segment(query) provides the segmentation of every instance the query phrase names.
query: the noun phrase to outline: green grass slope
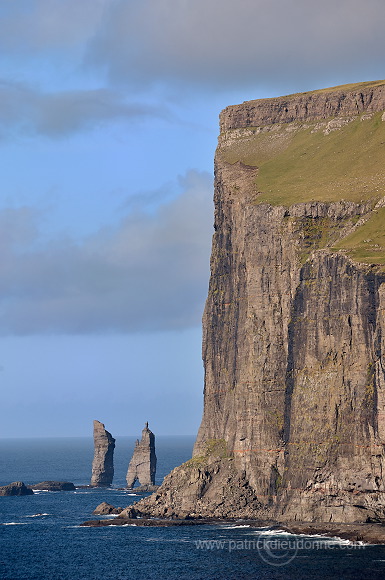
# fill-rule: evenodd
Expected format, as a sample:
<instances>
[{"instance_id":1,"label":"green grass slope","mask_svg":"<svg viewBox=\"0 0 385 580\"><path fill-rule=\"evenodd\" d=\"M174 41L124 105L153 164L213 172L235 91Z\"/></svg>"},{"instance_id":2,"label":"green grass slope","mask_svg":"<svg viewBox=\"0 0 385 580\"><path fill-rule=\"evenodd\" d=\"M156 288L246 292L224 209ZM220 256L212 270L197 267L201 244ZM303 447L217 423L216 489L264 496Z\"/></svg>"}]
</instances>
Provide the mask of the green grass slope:
<instances>
[{"instance_id":1,"label":"green grass slope","mask_svg":"<svg viewBox=\"0 0 385 580\"><path fill-rule=\"evenodd\" d=\"M231 163L239 161L259 168L257 183L259 194L256 202L287 206L297 203L312 201L329 201L347 200L356 202L369 199L378 199L385 195L385 123L382 119L382 113L376 113L369 119L364 115L340 128L332 130L326 135L316 122L306 127L294 124L277 126L269 131L248 130L247 137L242 137L238 129L238 136L229 147L224 147L222 153L225 160Z\"/></svg>"},{"instance_id":2,"label":"green grass slope","mask_svg":"<svg viewBox=\"0 0 385 580\"><path fill-rule=\"evenodd\" d=\"M341 249L346 250L349 255L356 261L369 264L385 266L385 207L374 211L368 221L348 236L339 242L333 249Z\"/></svg>"},{"instance_id":3,"label":"green grass slope","mask_svg":"<svg viewBox=\"0 0 385 580\"><path fill-rule=\"evenodd\" d=\"M335 119L319 122L279 124L262 128L251 127L230 131L221 142L218 152L220 158L232 164L239 161L247 165L258 167L256 184L258 193L254 202L288 206L293 204L315 201L330 202L343 200L357 202L372 200L372 208L378 200L385 196L385 113L380 112L369 115L365 113L353 120ZM367 221L344 239L334 243L330 238L326 246L333 245L333 249L346 251L354 260L385 269L385 208L374 211ZM344 90L363 89L383 85L384 80L359 84L341 86L314 92L329 92Z\"/></svg>"}]
</instances>

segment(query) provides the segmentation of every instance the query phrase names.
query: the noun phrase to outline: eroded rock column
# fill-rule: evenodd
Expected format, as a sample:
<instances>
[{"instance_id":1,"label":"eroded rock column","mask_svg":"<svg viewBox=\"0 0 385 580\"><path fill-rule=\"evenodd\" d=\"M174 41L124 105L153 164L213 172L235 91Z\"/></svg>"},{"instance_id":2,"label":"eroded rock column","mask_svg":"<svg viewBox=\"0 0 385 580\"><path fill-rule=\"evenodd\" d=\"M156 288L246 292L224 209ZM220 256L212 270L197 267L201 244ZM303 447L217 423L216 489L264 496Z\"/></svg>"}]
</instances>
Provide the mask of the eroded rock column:
<instances>
[{"instance_id":1,"label":"eroded rock column","mask_svg":"<svg viewBox=\"0 0 385 580\"><path fill-rule=\"evenodd\" d=\"M128 488L132 488L138 480L141 486L150 486L155 485L156 461L157 461L155 451L155 437L151 430L148 427L148 423L147 421L144 428L142 431L142 436L141 441L137 440L135 446L134 452L128 468L126 479Z\"/></svg>"},{"instance_id":2,"label":"eroded rock column","mask_svg":"<svg viewBox=\"0 0 385 580\"><path fill-rule=\"evenodd\" d=\"M100 487L108 486L112 484L114 473L113 456L115 445L115 440L109 432L105 428L104 424L94 419L94 430L93 434L94 438L94 457L92 467L91 486Z\"/></svg>"}]
</instances>

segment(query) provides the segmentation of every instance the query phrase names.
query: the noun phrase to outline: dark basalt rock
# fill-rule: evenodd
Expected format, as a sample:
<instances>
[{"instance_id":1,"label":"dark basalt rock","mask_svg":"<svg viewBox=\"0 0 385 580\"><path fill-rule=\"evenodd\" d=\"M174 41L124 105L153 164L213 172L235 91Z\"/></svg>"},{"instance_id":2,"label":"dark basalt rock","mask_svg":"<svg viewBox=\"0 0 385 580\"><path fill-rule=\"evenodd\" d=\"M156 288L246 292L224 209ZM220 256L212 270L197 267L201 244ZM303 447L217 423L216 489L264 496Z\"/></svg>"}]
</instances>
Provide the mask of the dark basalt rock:
<instances>
[{"instance_id":1,"label":"dark basalt rock","mask_svg":"<svg viewBox=\"0 0 385 580\"><path fill-rule=\"evenodd\" d=\"M13 482L5 486L0 487L0 496L19 496L32 495L33 493L32 489L29 489L23 482L17 481L19 482Z\"/></svg>"},{"instance_id":2,"label":"dark basalt rock","mask_svg":"<svg viewBox=\"0 0 385 580\"><path fill-rule=\"evenodd\" d=\"M54 481L45 481L40 483L27 486L31 489L37 490L58 491L72 491L77 490L75 486L72 482Z\"/></svg>"}]
</instances>

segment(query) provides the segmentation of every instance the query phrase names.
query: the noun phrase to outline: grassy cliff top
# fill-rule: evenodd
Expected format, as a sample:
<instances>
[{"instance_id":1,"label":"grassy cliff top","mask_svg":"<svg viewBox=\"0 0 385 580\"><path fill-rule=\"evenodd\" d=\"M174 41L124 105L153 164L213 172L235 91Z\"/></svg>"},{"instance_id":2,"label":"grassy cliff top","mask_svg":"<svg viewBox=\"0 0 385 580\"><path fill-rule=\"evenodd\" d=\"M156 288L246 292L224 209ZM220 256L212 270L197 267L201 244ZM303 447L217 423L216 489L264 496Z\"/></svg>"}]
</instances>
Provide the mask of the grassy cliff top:
<instances>
[{"instance_id":1,"label":"grassy cliff top","mask_svg":"<svg viewBox=\"0 0 385 580\"><path fill-rule=\"evenodd\" d=\"M257 185L258 195L255 203L267 203L287 206L297 203L313 201L329 202L343 200L357 202L370 199L377 200L385 195L385 124L382 113L364 114L352 120L334 119L325 122L278 124L265 129L251 128L234 130L232 136L219 147L218 154L222 159L232 164L238 161L250 166L258 167Z\"/></svg>"},{"instance_id":2,"label":"grassy cliff top","mask_svg":"<svg viewBox=\"0 0 385 580\"><path fill-rule=\"evenodd\" d=\"M259 127L245 126L227 130L221 135L217 152L218 158L231 164L238 162L257 168L255 203L288 206L299 203L348 201L353 202L372 201L372 206L385 195L385 112L380 110L377 102L375 110L336 117L288 122L278 122ZM346 251L355 261L378 265L385 268L385 207L374 211L366 222L337 244L334 249ZM384 85L385 81L375 81L322 89L314 93L339 93L369 90ZM285 99L299 97L291 95Z\"/></svg>"}]
</instances>

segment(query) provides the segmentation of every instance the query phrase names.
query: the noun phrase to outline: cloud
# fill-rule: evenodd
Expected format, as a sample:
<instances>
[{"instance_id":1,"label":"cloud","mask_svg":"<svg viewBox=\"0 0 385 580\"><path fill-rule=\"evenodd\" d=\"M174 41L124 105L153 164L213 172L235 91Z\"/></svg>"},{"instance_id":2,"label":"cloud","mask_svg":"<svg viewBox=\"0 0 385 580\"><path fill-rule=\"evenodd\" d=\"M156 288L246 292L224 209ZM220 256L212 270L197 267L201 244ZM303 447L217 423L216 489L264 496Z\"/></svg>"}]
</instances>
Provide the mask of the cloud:
<instances>
[{"instance_id":1,"label":"cloud","mask_svg":"<svg viewBox=\"0 0 385 580\"><path fill-rule=\"evenodd\" d=\"M332 83L368 80L383 77L383 70L385 5L383 0L323 0L161 0L34 0L18 0L18 2L3 2L0 6L0 46L7 71L22 70L20 79L34 71L48 82L81 82L81 76L86 72L88 80L98 78L114 86L126 86L142 95L165 95L195 94L200 90L230 91L247 89L275 91L314 88ZM13 68L18 58L22 60L22 68Z\"/></svg>"},{"instance_id":2,"label":"cloud","mask_svg":"<svg viewBox=\"0 0 385 580\"><path fill-rule=\"evenodd\" d=\"M171 84L228 89L245 86L276 86L306 80L319 84L320 76L345 78L350 75L362 81L373 75L383 75L384 33L385 5L382 0L338 0L247 0L136 0L130 1L118 0L109 4L97 32L89 45L87 62L108 72L110 79L129 83L144 87Z\"/></svg>"},{"instance_id":3,"label":"cloud","mask_svg":"<svg viewBox=\"0 0 385 580\"><path fill-rule=\"evenodd\" d=\"M0 258L2 265L2 275L0 279L0 334L78 333L125 332L183 329L199 325L208 284L210 243L212 230L212 177L207 173L190 170L179 182L182 193L150 214L139 210L130 214L116 227L103 228L80 244L69 240L54 240L44 245L39 241L38 215L28 208L7 209L0 212L0 225L8 224L0 241Z\"/></svg>"},{"instance_id":4,"label":"cloud","mask_svg":"<svg viewBox=\"0 0 385 580\"><path fill-rule=\"evenodd\" d=\"M157 107L142 103L129 103L122 94L112 90L104 89L61 91L51 93L41 92L25 84L0 81L0 137L6 137L11 134L18 133L32 135L40 134L52 138L66 136L76 132L95 128L103 124L118 121L133 121L149 117L168 118L168 113L164 107Z\"/></svg>"},{"instance_id":5,"label":"cloud","mask_svg":"<svg viewBox=\"0 0 385 580\"><path fill-rule=\"evenodd\" d=\"M68 49L74 46L83 44L85 40L92 36L100 26L103 18L105 9L115 0L18 0L14 2L9 0L0 4L0 47L5 50L20 54L37 53L57 49Z\"/></svg>"}]
</instances>

